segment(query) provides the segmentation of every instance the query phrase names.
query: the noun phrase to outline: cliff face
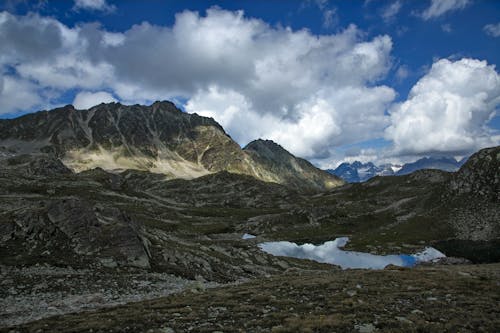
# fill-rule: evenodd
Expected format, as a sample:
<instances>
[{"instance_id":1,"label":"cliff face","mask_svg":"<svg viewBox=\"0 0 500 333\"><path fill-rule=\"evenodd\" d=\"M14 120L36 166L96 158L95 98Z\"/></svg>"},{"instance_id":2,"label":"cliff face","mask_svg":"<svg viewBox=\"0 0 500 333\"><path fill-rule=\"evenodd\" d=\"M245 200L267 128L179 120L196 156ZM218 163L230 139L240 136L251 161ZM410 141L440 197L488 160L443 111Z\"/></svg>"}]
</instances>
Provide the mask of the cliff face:
<instances>
[{"instance_id":1,"label":"cliff face","mask_svg":"<svg viewBox=\"0 0 500 333\"><path fill-rule=\"evenodd\" d=\"M76 110L70 105L50 111L44 111L9 120L0 120L0 147L3 155L36 154L47 154L60 158L66 166L77 172L98 167L113 171L132 169L155 172L165 174L170 178L179 178L190 179L216 172L223 171L249 175L261 180L274 182L298 188L322 190L344 184L337 178L316 168L306 161L295 157L279 146L273 143L264 144L259 140L252 143L244 150L226 134L223 128L212 119L182 112L169 102L156 102L149 106L134 105L127 106L116 103L98 105L88 110ZM268 146L276 146L271 149L258 149L259 145Z\"/></svg>"}]
</instances>

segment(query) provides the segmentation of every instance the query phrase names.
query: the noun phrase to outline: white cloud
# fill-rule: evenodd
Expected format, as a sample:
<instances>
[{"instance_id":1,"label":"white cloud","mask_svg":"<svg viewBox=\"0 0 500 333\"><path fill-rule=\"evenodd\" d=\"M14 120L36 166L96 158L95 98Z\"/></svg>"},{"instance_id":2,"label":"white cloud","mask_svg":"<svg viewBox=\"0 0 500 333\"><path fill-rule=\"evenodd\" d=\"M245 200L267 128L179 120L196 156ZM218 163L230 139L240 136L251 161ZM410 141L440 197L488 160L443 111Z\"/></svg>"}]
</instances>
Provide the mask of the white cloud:
<instances>
[{"instance_id":1,"label":"white cloud","mask_svg":"<svg viewBox=\"0 0 500 333\"><path fill-rule=\"evenodd\" d=\"M108 103L117 101L110 93L102 91L93 93L91 92L79 92L74 99L73 104L76 109L87 109L92 107L101 103Z\"/></svg>"},{"instance_id":2,"label":"white cloud","mask_svg":"<svg viewBox=\"0 0 500 333\"><path fill-rule=\"evenodd\" d=\"M466 6L470 4L470 0L431 0L431 4L421 15L424 20L428 20L431 19L436 18L448 12L452 11L461 10L465 8Z\"/></svg>"},{"instance_id":3,"label":"white cloud","mask_svg":"<svg viewBox=\"0 0 500 333\"><path fill-rule=\"evenodd\" d=\"M286 27L272 27L261 20L245 17L242 11L233 12L212 8L203 15L189 11L178 13L173 27L160 26L143 23L119 33L107 31L97 24L78 25L71 28L54 19L37 15L17 16L0 12L0 44L5 46L0 53L0 67L13 69L17 78L32 83L34 92L48 89L61 95L68 90L85 91L74 102L82 107L90 105L79 100L90 100L88 92L107 92L118 100L127 103L146 103L153 100L182 98L187 100L186 110L214 117L241 146L258 137L276 140L291 152L303 157L320 159L329 157L333 146L367 140L380 136L389 121L384 112L395 97L394 90L376 83L385 77L391 66L392 38L383 35L367 40L364 33L353 25L335 34L315 35L307 30L293 30Z\"/></svg>"},{"instance_id":4,"label":"white cloud","mask_svg":"<svg viewBox=\"0 0 500 333\"><path fill-rule=\"evenodd\" d=\"M481 61L473 59L463 59L453 62L445 58L434 63L429 72L417 82L410 92L409 97L405 102L394 106L390 114L391 124L386 130L386 138L394 141L396 153L409 154L426 154L434 152L445 153L454 153L471 152L484 146L500 144L500 136L494 133L487 126L488 121L493 117L500 102L500 77L493 65L488 65L486 61Z\"/></svg>"},{"instance_id":5,"label":"white cloud","mask_svg":"<svg viewBox=\"0 0 500 333\"><path fill-rule=\"evenodd\" d=\"M402 6L401 2L399 0L394 2L393 2L383 9L382 14L382 18L387 22L392 20L399 12Z\"/></svg>"},{"instance_id":6,"label":"white cloud","mask_svg":"<svg viewBox=\"0 0 500 333\"><path fill-rule=\"evenodd\" d=\"M42 103L42 100L37 91L37 87L29 81L17 78L9 75L3 76L0 73L0 114L13 113L20 109L29 109Z\"/></svg>"},{"instance_id":7,"label":"white cloud","mask_svg":"<svg viewBox=\"0 0 500 333\"><path fill-rule=\"evenodd\" d=\"M101 11L110 12L115 10L117 8L113 5L109 5L106 1L107 0L75 0L75 2L74 6L75 10L82 9L86 10Z\"/></svg>"},{"instance_id":8,"label":"white cloud","mask_svg":"<svg viewBox=\"0 0 500 333\"><path fill-rule=\"evenodd\" d=\"M489 35L493 36L494 37L500 37L500 21L499 23L493 24L489 24L484 26L483 30Z\"/></svg>"}]
</instances>

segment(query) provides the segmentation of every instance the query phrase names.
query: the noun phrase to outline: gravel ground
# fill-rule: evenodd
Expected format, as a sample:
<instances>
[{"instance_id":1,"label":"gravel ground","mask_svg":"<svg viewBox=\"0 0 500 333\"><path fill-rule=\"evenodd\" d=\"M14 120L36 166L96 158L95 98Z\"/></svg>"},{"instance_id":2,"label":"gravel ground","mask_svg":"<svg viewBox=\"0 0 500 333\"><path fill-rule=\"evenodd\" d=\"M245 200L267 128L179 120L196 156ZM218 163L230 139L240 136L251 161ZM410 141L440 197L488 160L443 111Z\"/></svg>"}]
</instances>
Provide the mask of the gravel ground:
<instances>
[{"instance_id":1,"label":"gravel ground","mask_svg":"<svg viewBox=\"0 0 500 333\"><path fill-rule=\"evenodd\" d=\"M216 283L207 283L202 280L188 280L164 273L150 273L139 271L101 271L43 266L20 268L5 266L0 266L0 327L21 324L50 316L114 306L122 304L161 297L189 289L201 289L216 286Z\"/></svg>"},{"instance_id":2,"label":"gravel ground","mask_svg":"<svg viewBox=\"0 0 500 333\"><path fill-rule=\"evenodd\" d=\"M51 317L15 327L0 329L0 333L49 332L121 332L171 333L178 332L344 332L462 332L500 332L500 264L486 265L470 265L422 266L412 269L390 267L384 270L345 270L308 272L292 270L284 274L254 280L231 286L222 286L201 291L193 289L152 300L137 302L110 308Z\"/></svg>"}]
</instances>

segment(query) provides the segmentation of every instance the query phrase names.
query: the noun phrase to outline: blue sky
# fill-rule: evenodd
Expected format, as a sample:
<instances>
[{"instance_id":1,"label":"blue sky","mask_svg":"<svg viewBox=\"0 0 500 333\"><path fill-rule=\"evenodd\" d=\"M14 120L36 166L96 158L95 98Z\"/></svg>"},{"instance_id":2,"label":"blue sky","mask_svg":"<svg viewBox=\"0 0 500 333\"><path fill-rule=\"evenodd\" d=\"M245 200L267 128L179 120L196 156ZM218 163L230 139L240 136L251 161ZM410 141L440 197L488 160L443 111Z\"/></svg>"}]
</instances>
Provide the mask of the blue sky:
<instances>
[{"instance_id":1,"label":"blue sky","mask_svg":"<svg viewBox=\"0 0 500 333\"><path fill-rule=\"evenodd\" d=\"M9 117L70 103L82 109L101 102L148 103L160 99L171 99L186 111L214 117L241 146L259 137L276 141L295 154L309 159L321 167L332 167L343 161L402 162L430 155L464 156L482 147L500 144L500 80L497 67L500 63L500 2L463 0L395 1L277 1L114 1L110 0L26 1L0 1L0 117Z\"/></svg>"}]
</instances>

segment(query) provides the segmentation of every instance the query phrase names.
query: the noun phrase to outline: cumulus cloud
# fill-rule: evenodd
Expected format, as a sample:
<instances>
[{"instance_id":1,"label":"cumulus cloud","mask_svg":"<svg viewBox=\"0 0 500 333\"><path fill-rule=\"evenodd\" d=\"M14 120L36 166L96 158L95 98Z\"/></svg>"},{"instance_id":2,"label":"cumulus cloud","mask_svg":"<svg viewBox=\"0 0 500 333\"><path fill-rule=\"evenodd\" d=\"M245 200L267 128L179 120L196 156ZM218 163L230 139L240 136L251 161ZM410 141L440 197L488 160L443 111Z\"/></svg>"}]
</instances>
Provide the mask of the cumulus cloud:
<instances>
[{"instance_id":1,"label":"cumulus cloud","mask_svg":"<svg viewBox=\"0 0 500 333\"><path fill-rule=\"evenodd\" d=\"M442 59L434 63L429 72L415 84L405 102L395 105L392 109L390 115L391 125L385 130L385 138L393 140L397 153L408 154L449 153L465 153L473 151L481 147L500 144L500 136L487 127L487 122L493 118L500 103L500 77L493 65L488 65L486 61L465 58L457 61Z\"/></svg>"},{"instance_id":2,"label":"cumulus cloud","mask_svg":"<svg viewBox=\"0 0 500 333\"><path fill-rule=\"evenodd\" d=\"M335 34L315 35L309 31L270 26L262 20L246 17L242 11L229 11L213 8L204 15L190 11L179 12L172 27L140 23L123 32L109 32L97 24L86 24L69 27L54 19L32 14L25 16L14 16L5 12L0 13L0 44L5 46L0 54L0 66L12 70L18 79L31 84L31 91L50 89L55 93L73 90L86 92L74 99L76 104L88 106L87 102L111 97L126 103L144 103L159 99L174 99L178 96L186 101L186 110L213 117L223 125L230 135L243 145L258 137L276 140L291 152L303 157L316 159L329 157L333 146L370 139L381 135L389 122L385 111L395 97L394 89L376 83L385 77L391 66L392 39L388 36L382 35L369 39L354 24ZM109 95L84 95L93 92L108 91ZM25 106L13 102L21 110Z\"/></svg>"},{"instance_id":3,"label":"cumulus cloud","mask_svg":"<svg viewBox=\"0 0 500 333\"><path fill-rule=\"evenodd\" d=\"M500 37L500 21L499 23L493 24L489 24L485 26L484 27L483 29L485 33L491 36L496 37Z\"/></svg>"},{"instance_id":4,"label":"cumulus cloud","mask_svg":"<svg viewBox=\"0 0 500 333\"><path fill-rule=\"evenodd\" d=\"M108 103L117 101L110 93L102 91L98 92L79 92L76 96L73 102L74 107L78 109L87 109L93 106L97 105L101 103Z\"/></svg>"},{"instance_id":5,"label":"cumulus cloud","mask_svg":"<svg viewBox=\"0 0 500 333\"><path fill-rule=\"evenodd\" d=\"M425 20L436 18L448 12L452 11L461 10L465 8L466 6L470 4L470 0L431 0L431 4L420 16Z\"/></svg>"},{"instance_id":6,"label":"cumulus cloud","mask_svg":"<svg viewBox=\"0 0 500 333\"><path fill-rule=\"evenodd\" d=\"M0 75L0 114L13 113L20 108L23 109L29 109L35 106L39 105L43 102L38 93L36 85L32 84L31 82L8 75L4 76Z\"/></svg>"},{"instance_id":7,"label":"cumulus cloud","mask_svg":"<svg viewBox=\"0 0 500 333\"><path fill-rule=\"evenodd\" d=\"M109 5L106 0L75 0L74 9L77 10L81 9L86 10L99 11L110 12L115 10L117 8L113 5Z\"/></svg>"}]
</instances>

